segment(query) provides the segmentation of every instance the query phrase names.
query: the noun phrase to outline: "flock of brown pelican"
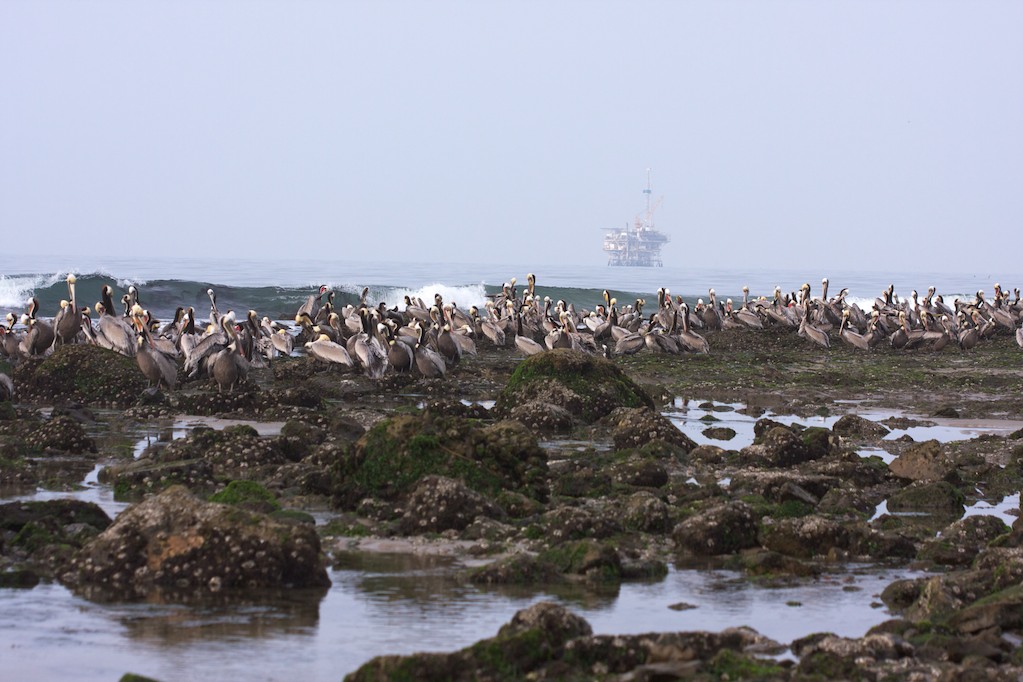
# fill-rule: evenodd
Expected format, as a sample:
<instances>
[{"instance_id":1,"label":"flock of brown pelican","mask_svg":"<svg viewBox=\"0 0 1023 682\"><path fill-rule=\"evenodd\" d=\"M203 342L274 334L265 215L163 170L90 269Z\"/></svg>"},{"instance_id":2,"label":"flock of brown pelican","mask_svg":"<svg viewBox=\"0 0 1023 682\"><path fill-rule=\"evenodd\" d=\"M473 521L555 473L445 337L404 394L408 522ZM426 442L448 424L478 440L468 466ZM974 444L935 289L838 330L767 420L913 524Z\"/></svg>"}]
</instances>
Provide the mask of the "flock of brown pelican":
<instances>
[{"instance_id":1,"label":"flock of brown pelican","mask_svg":"<svg viewBox=\"0 0 1023 682\"><path fill-rule=\"evenodd\" d=\"M1012 297L996 283L992 300L979 290L973 300L956 299L950 307L932 286L922 299L915 291L901 301L890 285L867 311L847 301L847 288L829 298L827 279L822 280L821 296L812 295L809 283L786 295L776 286L772 297L751 298L745 286L741 304L719 300L713 288L692 306L665 288L658 289L656 304L648 307L644 298L622 306L605 289L602 302L590 310L538 295L532 273L520 293L514 278L482 306L464 310L436 295L431 304L406 296L402 305L369 304L365 288L357 305L333 306L334 293L323 286L298 307L293 324L282 324L249 310L240 320L234 311L219 312L214 290L207 291L211 303L208 319L197 320L194 308L178 307L172 320L161 324L142 306L138 289L130 285L115 307L113 287L106 285L93 309L78 306L74 274L67 275L68 296L52 319L40 318L38 301L33 297L21 317L10 311L0 329L0 353L14 364L26 357L42 357L64 344L94 344L134 358L150 384L174 389L180 367L189 379L212 377L220 390L233 390L253 366L265 366L276 358L304 351L310 357L379 379L391 372L440 377L483 344L531 355L557 348L570 348L608 356L633 354L645 350L663 353L708 353L711 347L702 332L735 329L789 328L816 345L830 347L833 337L864 351L886 342L895 348L939 351L951 343L968 350L995 333L1012 333L1023 348L1023 309L1018 288ZM0 374L0 398L13 398L14 387L8 375Z\"/></svg>"}]
</instances>

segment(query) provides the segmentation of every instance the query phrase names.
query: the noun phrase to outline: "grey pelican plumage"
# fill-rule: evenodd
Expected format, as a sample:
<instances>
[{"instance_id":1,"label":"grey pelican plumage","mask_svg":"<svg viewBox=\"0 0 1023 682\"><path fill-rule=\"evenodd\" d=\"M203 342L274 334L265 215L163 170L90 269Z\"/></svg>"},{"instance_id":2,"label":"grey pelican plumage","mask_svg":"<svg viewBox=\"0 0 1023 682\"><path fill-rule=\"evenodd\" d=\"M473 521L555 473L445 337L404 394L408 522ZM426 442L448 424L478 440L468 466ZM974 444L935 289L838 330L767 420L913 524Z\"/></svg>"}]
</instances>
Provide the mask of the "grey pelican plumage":
<instances>
[{"instance_id":1,"label":"grey pelican plumage","mask_svg":"<svg viewBox=\"0 0 1023 682\"><path fill-rule=\"evenodd\" d=\"M5 401L11 401L13 402L16 396L14 384L11 378L5 373L0 373L0 402Z\"/></svg>"}]
</instances>

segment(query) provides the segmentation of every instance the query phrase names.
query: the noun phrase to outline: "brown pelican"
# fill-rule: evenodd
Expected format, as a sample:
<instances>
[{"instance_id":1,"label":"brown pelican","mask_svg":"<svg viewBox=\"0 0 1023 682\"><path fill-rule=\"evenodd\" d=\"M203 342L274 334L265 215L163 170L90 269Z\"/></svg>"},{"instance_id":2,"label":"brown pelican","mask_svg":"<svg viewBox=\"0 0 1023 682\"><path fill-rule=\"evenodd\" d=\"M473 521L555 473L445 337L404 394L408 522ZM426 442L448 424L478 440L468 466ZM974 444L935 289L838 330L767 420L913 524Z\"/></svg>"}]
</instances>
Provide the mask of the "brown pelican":
<instances>
[{"instance_id":1,"label":"brown pelican","mask_svg":"<svg viewBox=\"0 0 1023 682\"><path fill-rule=\"evenodd\" d=\"M437 350L444 358L449 368L457 364L461 358L461 348L451 336L451 332L450 325L443 321L443 317L440 306L435 305L431 310L431 317L433 320L433 328L436 334L435 341ZM440 300L439 293L434 298Z\"/></svg>"},{"instance_id":2,"label":"brown pelican","mask_svg":"<svg viewBox=\"0 0 1023 682\"><path fill-rule=\"evenodd\" d=\"M387 356L388 364L397 373L410 373L415 363L415 357L414 350L415 342L406 342L406 337L396 337L390 327L386 327L386 335L388 347Z\"/></svg>"},{"instance_id":3,"label":"brown pelican","mask_svg":"<svg viewBox=\"0 0 1023 682\"><path fill-rule=\"evenodd\" d=\"M813 324L809 321L810 315L809 307L810 303L808 298L804 296L804 314L798 330L799 335L810 340L821 347L830 348L830 340L828 334Z\"/></svg>"},{"instance_id":4,"label":"brown pelican","mask_svg":"<svg viewBox=\"0 0 1023 682\"><path fill-rule=\"evenodd\" d=\"M325 334L321 334L318 338L312 341L308 341L304 345L310 357L329 364L333 364L342 365L348 368L354 368L355 363L345 347L333 341Z\"/></svg>"},{"instance_id":5,"label":"brown pelican","mask_svg":"<svg viewBox=\"0 0 1023 682\"><path fill-rule=\"evenodd\" d=\"M785 305L782 299L781 288L777 286L775 286L773 304L765 309L767 314L774 322L783 326L794 328L798 326L798 321L792 309Z\"/></svg>"},{"instance_id":6,"label":"brown pelican","mask_svg":"<svg viewBox=\"0 0 1023 682\"><path fill-rule=\"evenodd\" d=\"M348 341L347 348L350 355L362 365L367 376L373 379L382 379L387 369L387 353L378 336L378 332L370 323L370 311L362 307L359 312L363 327L363 331L352 336Z\"/></svg>"},{"instance_id":7,"label":"brown pelican","mask_svg":"<svg viewBox=\"0 0 1023 682\"><path fill-rule=\"evenodd\" d=\"M8 358L13 361L19 360L22 356L20 348L21 338L6 326L0 325L0 354Z\"/></svg>"},{"instance_id":8,"label":"brown pelican","mask_svg":"<svg viewBox=\"0 0 1023 682\"><path fill-rule=\"evenodd\" d=\"M476 311L477 322L482 333L495 347L503 347L507 344L507 340L504 328L499 322L500 316L497 310L497 306L491 301L487 301L485 305L487 312L487 317L483 318L478 318L478 311L474 306L471 311Z\"/></svg>"},{"instance_id":9,"label":"brown pelican","mask_svg":"<svg viewBox=\"0 0 1023 682\"><path fill-rule=\"evenodd\" d=\"M899 327L890 335L890 343L893 349L905 349L909 341L909 331L906 312L900 311L898 316L899 318Z\"/></svg>"},{"instance_id":10,"label":"brown pelican","mask_svg":"<svg viewBox=\"0 0 1023 682\"><path fill-rule=\"evenodd\" d=\"M327 300L319 308L314 317L314 321L317 323L325 323L333 312L333 303L335 292L333 291L327 291Z\"/></svg>"},{"instance_id":11,"label":"brown pelican","mask_svg":"<svg viewBox=\"0 0 1023 682\"><path fill-rule=\"evenodd\" d=\"M521 312L516 312L516 318L517 332L514 339L515 346L519 351L528 356L534 355L544 351L544 347L532 338L524 333L522 316Z\"/></svg>"},{"instance_id":12,"label":"brown pelican","mask_svg":"<svg viewBox=\"0 0 1023 682\"><path fill-rule=\"evenodd\" d=\"M12 380L6 373L0 373L0 402L5 401L13 401L15 398L15 388Z\"/></svg>"},{"instance_id":13,"label":"brown pelican","mask_svg":"<svg viewBox=\"0 0 1023 682\"><path fill-rule=\"evenodd\" d=\"M54 321L54 329L56 336L56 341L60 344L74 343L81 329L81 315L77 303L75 287L76 279L74 275L69 273L66 279L70 299L67 306L63 306L60 312Z\"/></svg>"},{"instance_id":14,"label":"brown pelican","mask_svg":"<svg viewBox=\"0 0 1023 682\"><path fill-rule=\"evenodd\" d=\"M714 289L709 289L709 302L707 306L702 309L701 317L708 330L721 330L723 325L721 316L717 306L716 294Z\"/></svg>"},{"instance_id":15,"label":"brown pelican","mask_svg":"<svg viewBox=\"0 0 1023 682\"><path fill-rule=\"evenodd\" d=\"M175 356L156 347L152 336L144 318L144 314L139 304L134 304L132 314L140 333L138 340L138 349L136 355L136 361L142 373L146 378L150 385L154 384L157 388L163 383L170 391L175 389L177 381L177 366Z\"/></svg>"},{"instance_id":16,"label":"brown pelican","mask_svg":"<svg viewBox=\"0 0 1023 682\"><path fill-rule=\"evenodd\" d=\"M271 321L268 317L263 317L261 321L261 326L265 334L268 334L271 344L277 353L286 356L290 356L293 351L293 338L286 329L277 327ZM337 318L337 313L332 313L333 318Z\"/></svg>"},{"instance_id":17,"label":"brown pelican","mask_svg":"<svg viewBox=\"0 0 1023 682\"><path fill-rule=\"evenodd\" d=\"M318 287L318 293L310 295L306 301L302 304L296 312L296 317L304 314L313 318L319 310L322 297L328 288L324 283Z\"/></svg>"},{"instance_id":18,"label":"brown pelican","mask_svg":"<svg viewBox=\"0 0 1023 682\"><path fill-rule=\"evenodd\" d=\"M680 308L682 323L682 329L678 334L679 341L683 348L689 352L702 353L709 353L709 345L706 339L701 335L690 330L690 313L688 304L683 302Z\"/></svg>"},{"instance_id":19,"label":"brown pelican","mask_svg":"<svg viewBox=\"0 0 1023 682\"><path fill-rule=\"evenodd\" d=\"M23 338L21 344L22 353L29 356L42 355L48 351L55 341L55 332L50 324L37 318L39 303L34 296L29 302L28 314L22 316L22 323L26 325L28 329Z\"/></svg>"},{"instance_id":20,"label":"brown pelican","mask_svg":"<svg viewBox=\"0 0 1023 682\"><path fill-rule=\"evenodd\" d=\"M850 313L848 309L843 312L843 318L839 328L839 335L841 339L853 346L862 350L868 350L870 347L870 341L869 337L853 331L849 328L849 321Z\"/></svg>"},{"instance_id":21,"label":"brown pelican","mask_svg":"<svg viewBox=\"0 0 1023 682\"><path fill-rule=\"evenodd\" d=\"M426 339L426 330L416 321L413 326L417 329L419 335L419 339L414 348L414 356L416 367L423 376L429 378L438 378L444 376L447 369L447 365L444 359L439 353L428 346Z\"/></svg>"},{"instance_id":22,"label":"brown pelican","mask_svg":"<svg viewBox=\"0 0 1023 682\"><path fill-rule=\"evenodd\" d=\"M97 344L127 356L133 357L137 353L136 333L128 321L114 314L114 306L112 297L113 291L109 285L104 285L102 292L102 302L96 304L96 310L98 317Z\"/></svg>"},{"instance_id":23,"label":"brown pelican","mask_svg":"<svg viewBox=\"0 0 1023 682\"><path fill-rule=\"evenodd\" d=\"M210 372L218 386L218 392L222 392L226 386L231 394L237 384L246 378L249 370L249 364L240 351L237 332L235 328L235 318L233 313L229 313L221 317L221 327L224 334L231 342L215 354L212 359Z\"/></svg>"}]
</instances>

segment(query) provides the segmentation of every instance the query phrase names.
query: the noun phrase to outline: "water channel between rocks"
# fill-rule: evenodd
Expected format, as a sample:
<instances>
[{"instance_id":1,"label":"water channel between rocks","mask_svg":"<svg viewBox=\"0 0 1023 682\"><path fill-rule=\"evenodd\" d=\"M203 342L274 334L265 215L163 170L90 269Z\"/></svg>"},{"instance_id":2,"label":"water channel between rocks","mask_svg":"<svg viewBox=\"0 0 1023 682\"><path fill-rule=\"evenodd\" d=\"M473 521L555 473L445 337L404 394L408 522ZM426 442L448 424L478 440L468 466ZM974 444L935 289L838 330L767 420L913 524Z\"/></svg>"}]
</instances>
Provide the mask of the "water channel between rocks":
<instances>
[{"instance_id":1,"label":"water channel between rocks","mask_svg":"<svg viewBox=\"0 0 1023 682\"><path fill-rule=\"evenodd\" d=\"M551 592L546 589L495 589L460 583L453 578L455 564L450 558L420 555L355 553L342 555L330 574L332 586L324 592L289 591L226 602L183 605L150 603L102 604L80 599L58 584L44 584L30 590L0 590L0 663L3 679L66 680L112 680L129 670L165 681L243 678L249 680L338 680L374 655L452 650L493 635L516 611L544 598L558 600L589 621L597 634L720 629L745 624L782 643L818 631L856 637L890 616L877 597L892 580L916 576L912 571L841 565L818 579L788 587L760 587L731 571L672 570L659 582L624 583L615 595L597 595L577 590ZM740 405L677 403L664 413L698 444L710 443L738 449L752 442L755 418L735 411ZM976 424L958 420L936 420L936 425L891 432L890 439L908 431L914 439L958 440L984 433L1006 433L1020 427L1014 422ZM75 497L97 503L113 517L128 505L114 501L110 488L97 483L99 464L86 477L83 490L74 493L38 492L4 500ZM179 438L200 422L218 429L234 422L183 418L157 429L144 430L133 451L136 457L151 443ZM838 417L808 419L765 413L778 422L830 427ZM737 435L727 443L706 438L701 431L712 425L733 428ZM977 503L967 513L999 513L1019 497L995 505ZM282 424L251 423L263 436L278 433ZM862 450L861 456L887 456L882 447ZM874 421L887 416L867 411L857 413ZM708 424L707 414L719 420Z\"/></svg>"}]
</instances>

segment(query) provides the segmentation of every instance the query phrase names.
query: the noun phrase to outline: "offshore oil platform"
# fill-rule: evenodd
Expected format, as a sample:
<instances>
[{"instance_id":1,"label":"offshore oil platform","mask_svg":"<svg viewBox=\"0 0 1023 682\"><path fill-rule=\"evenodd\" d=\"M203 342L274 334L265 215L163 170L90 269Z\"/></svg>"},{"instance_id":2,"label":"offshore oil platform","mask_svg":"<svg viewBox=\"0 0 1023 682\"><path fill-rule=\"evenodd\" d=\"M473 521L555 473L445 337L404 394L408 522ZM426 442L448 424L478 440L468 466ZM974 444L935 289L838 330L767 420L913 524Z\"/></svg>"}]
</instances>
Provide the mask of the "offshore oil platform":
<instances>
[{"instance_id":1,"label":"offshore oil platform","mask_svg":"<svg viewBox=\"0 0 1023 682\"><path fill-rule=\"evenodd\" d=\"M622 229L613 229L605 228L606 233L604 237L603 249L608 255L608 266L647 267L663 267L660 251L662 246L670 241L669 235L654 229L653 214L662 202L663 196L651 204L650 172L647 168L647 187L643 191L646 196L646 211L637 215L631 228L628 224Z\"/></svg>"}]
</instances>

